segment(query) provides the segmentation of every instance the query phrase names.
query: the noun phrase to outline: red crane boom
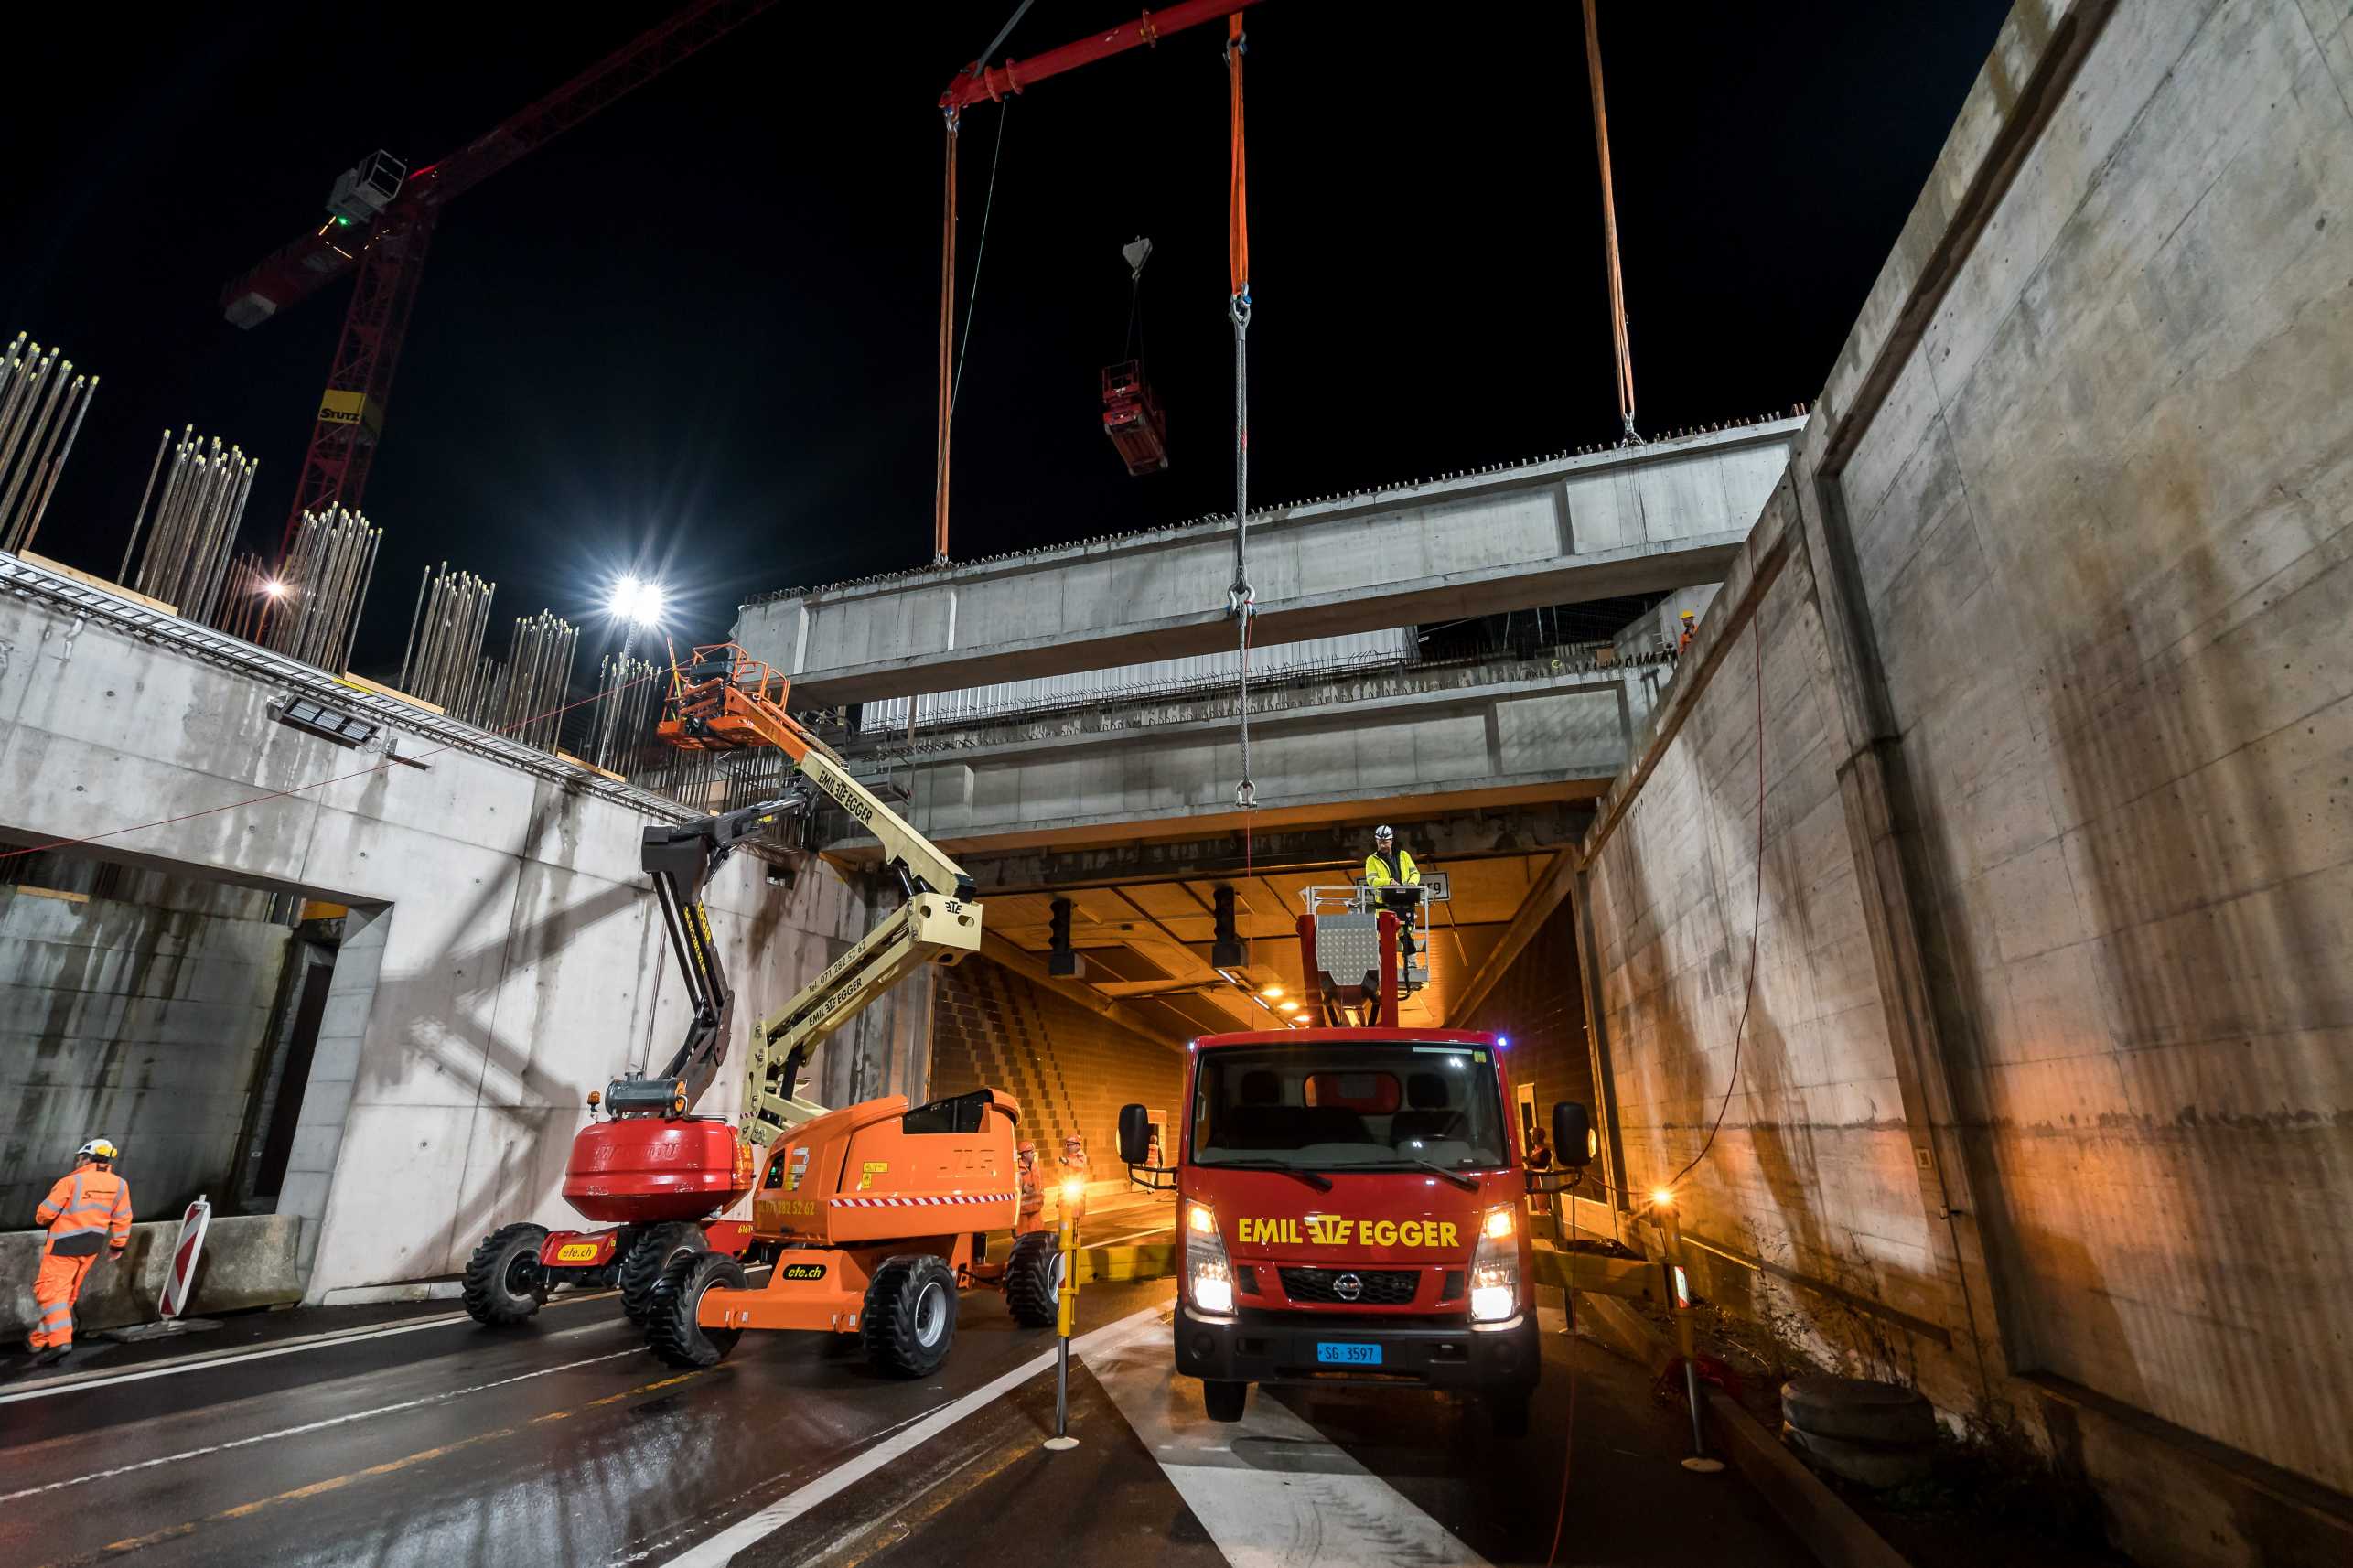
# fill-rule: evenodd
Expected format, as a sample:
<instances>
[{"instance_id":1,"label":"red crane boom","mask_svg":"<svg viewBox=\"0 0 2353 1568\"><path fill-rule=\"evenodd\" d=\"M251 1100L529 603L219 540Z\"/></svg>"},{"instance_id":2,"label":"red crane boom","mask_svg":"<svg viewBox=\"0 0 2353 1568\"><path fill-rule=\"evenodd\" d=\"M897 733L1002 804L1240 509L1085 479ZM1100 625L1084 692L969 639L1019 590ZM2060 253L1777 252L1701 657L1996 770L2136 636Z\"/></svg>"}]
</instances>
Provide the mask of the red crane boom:
<instances>
[{"instance_id":1,"label":"red crane boom","mask_svg":"<svg viewBox=\"0 0 2353 1568\"><path fill-rule=\"evenodd\" d=\"M289 542L303 512L338 504L357 508L361 500L426 252L440 207L771 7L776 0L694 0L679 12L455 153L408 174L396 193L362 229L333 218L275 252L226 286L220 300L228 321L249 329L351 272L358 274L284 535Z\"/></svg>"}]
</instances>

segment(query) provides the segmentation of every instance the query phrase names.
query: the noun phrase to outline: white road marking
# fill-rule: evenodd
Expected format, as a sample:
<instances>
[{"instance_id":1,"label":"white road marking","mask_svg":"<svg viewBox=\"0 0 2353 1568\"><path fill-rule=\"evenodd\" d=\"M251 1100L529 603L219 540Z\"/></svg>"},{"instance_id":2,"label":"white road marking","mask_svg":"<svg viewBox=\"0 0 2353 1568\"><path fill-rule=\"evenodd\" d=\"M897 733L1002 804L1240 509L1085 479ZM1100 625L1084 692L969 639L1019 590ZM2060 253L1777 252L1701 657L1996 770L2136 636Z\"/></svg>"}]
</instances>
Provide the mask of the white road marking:
<instances>
[{"instance_id":1,"label":"white road marking","mask_svg":"<svg viewBox=\"0 0 2353 1568\"><path fill-rule=\"evenodd\" d=\"M116 1466L65 1479L0 1494L1 1503L276 1440L292 1437L418 1408L447 1402L469 1395L596 1363L642 1353L645 1347L636 1346L624 1350L580 1359L454 1391L447 1391L381 1406Z\"/></svg>"},{"instance_id":2,"label":"white road marking","mask_svg":"<svg viewBox=\"0 0 2353 1568\"><path fill-rule=\"evenodd\" d=\"M1055 1365L1056 1354L1049 1350L941 1408L747 1518L667 1561L661 1568L725 1568L736 1552L772 1533L887 1464L892 1463ZM1117 1337L1158 1320L1163 1309L1150 1307L1073 1340L1074 1354L1102 1338Z\"/></svg>"},{"instance_id":3,"label":"white road marking","mask_svg":"<svg viewBox=\"0 0 2353 1568\"><path fill-rule=\"evenodd\" d=\"M0 1394L0 1404L48 1397L248 1361L318 1349L467 1322L469 1316L460 1311L371 1327L331 1331L284 1340L252 1349L202 1352L146 1364L117 1373L71 1374ZM549 1308L611 1298L619 1293L607 1291L559 1296L545 1305Z\"/></svg>"},{"instance_id":4,"label":"white road marking","mask_svg":"<svg viewBox=\"0 0 2353 1568\"><path fill-rule=\"evenodd\" d=\"M1117 1337L1104 1336L1085 1352L1085 1361L1233 1568L1352 1568L1374 1563L1409 1568L1489 1568L1485 1559L1262 1390L1253 1391L1241 1423L1209 1422L1193 1383L1175 1378L1167 1327L1157 1320ZM1250 1456L1253 1449L1281 1455L1281 1468L1262 1468Z\"/></svg>"}]
</instances>

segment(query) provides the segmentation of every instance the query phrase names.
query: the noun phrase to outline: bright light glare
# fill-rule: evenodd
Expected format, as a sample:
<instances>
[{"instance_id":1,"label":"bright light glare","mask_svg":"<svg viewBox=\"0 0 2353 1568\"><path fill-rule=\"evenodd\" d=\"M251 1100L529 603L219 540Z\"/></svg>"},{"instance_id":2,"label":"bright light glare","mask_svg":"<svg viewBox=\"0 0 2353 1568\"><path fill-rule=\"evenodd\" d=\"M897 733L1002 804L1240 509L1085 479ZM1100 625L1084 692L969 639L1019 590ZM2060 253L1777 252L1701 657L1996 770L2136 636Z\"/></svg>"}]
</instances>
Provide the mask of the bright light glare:
<instances>
[{"instance_id":1,"label":"bright light glare","mask_svg":"<svg viewBox=\"0 0 2353 1568\"><path fill-rule=\"evenodd\" d=\"M1208 1206L1196 1203L1189 1207L1187 1223L1191 1230L1207 1233L1214 1233L1216 1226L1213 1212Z\"/></svg>"},{"instance_id":2,"label":"bright light glare","mask_svg":"<svg viewBox=\"0 0 2353 1568\"><path fill-rule=\"evenodd\" d=\"M1086 1184L1082 1178L1073 1176L1065 1180L1060 1184L1061 1197L1065 1203L1075 1205L1083 1197Z\"/></svg>"},{"instance_id":3,"label":"bright light glare","mask_svg":"<svg viewBox=\"0 0 2353 1568\"><path fill-rule=\"evenodd\" d=\"M1654 1206L1660 1208L1671 1207L1674 1199L1674 1193L1670 1189L1664 1187L1652 1189L1650 1197Z\"/></svg>"},{"instance_id":4,"label":"bright light glare","mask_svg":"<svg viewBox=\"0 0 2353 1568\"><path fill-rule=\"evenodd\" d=\"M1284 994L1283 987L1277 984L1270 984L1261 989L1259 993L1261 997L1269 1000L1280 999Z\"/></svg>"},{"instance_id":5,"label":"bright light glare","mask_svg":"<svg viewBox=\"0 0 2353 1568\"><path fill-rule=\"evenodd\" d=\"M1197 1265L1192 1283L1194 1304L1201 1312L1220 1315L1233 1311L1233 1286L1222 1262Z\"/></svg>"},{"instance_id":6,"label":"bright light glare","mask_svg":"<svg viewBox=\"0 0 2353 1568\"><path fill-rule=\"evenodd\" d=\"M1483 1225L1483 1235L1492 1239L1502 1239L1510 1237L1514 1231L1514 1217L1510 1209L1500 1208L1490 1211L1487 1216Z\"/></svg>"},{"instance_id":7,"label":"bright light glare","mask_svg":"<svg viewBox=\"0 0 2353 1568\"><path fill-rule=\"evenodd\" d=\"M272 599L282 599L288 591L288 585L281 579L274 577L264 580L262 585L262 591Z\"/></svg>"},{"instance_id":8,"label":"bright light glare","mask_svg":"<svg viewBox=\"0 0 2353 1568\"><path fill-rule=\"evenodd\" d=\"M1509 1284L1476 1286L1471 1293L1471 1314L1475 1320L1484 1322L1499 1321L1510 1316L1516 1306L1516 1291Z\"/></svg>"},{"instance_id":9,"label":"bright light glare","mask_svg":"<svg viewBox=\"0 0 2353 1568\"><path fill-rule=\"evenodd\" d=\"M1295 1000L1287 1000L1279 1004L1279 1010L1286 1014L1297 1013L1302 1005Z\"/></svg>"},{"instance_id":10,"label":"bright light glare","mask_svg":"<svg viewBox=\"0 0 2353 1568\"><path fill-rule=\"evenodd\" d=\"M622 577L615 585L607 600L607 612L617 618L629 621L640 627L650 627L659 623L665 607L666 592L660 584L629 575Z\"/></svg>"}]
</instances>

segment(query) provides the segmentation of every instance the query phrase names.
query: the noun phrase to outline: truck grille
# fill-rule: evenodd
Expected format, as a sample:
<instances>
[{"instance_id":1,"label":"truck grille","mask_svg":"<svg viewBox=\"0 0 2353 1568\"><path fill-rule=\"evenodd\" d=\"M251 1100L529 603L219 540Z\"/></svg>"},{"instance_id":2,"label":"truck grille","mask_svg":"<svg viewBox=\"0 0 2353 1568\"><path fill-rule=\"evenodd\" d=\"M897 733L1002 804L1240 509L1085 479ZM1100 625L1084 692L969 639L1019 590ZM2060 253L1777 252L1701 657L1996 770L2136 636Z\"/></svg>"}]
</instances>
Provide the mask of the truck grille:
<instances>
[{"instance_id":1,"label":"truck grille","mask_svg":"<svg viewBox=\"0 0 2353 1568\"><path fill-rule=\"evenodd\" d=\"M1358 1305L1402 1305L1412 1304L1417 1292L1420 1270L1358 1270L1287 1267L1278 1270L1286 1297L1294 1302ZM1352 1274L1360 1285L1352 1299L1337 1289L1338 1280Z\"/></svg>"}]
</instances>

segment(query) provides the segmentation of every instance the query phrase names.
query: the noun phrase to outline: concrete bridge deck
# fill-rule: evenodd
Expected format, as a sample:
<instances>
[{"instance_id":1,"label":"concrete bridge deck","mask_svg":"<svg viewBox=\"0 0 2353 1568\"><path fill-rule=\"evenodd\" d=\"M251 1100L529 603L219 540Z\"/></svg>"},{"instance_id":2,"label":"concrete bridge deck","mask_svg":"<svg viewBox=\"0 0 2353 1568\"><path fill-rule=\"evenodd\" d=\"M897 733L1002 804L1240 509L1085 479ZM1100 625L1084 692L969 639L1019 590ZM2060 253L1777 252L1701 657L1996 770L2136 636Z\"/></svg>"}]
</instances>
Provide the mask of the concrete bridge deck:
<instances>
[{"instance_id":1,"label":"concrete bridge deck","mask_svg":"<svg viewBox=\"0 0 2353 1568\"><path fill-rule=\"evenodd\" d=\"M1263 645L1717 582L1784 468L1801 420L1780 419L1604 453L1563 457L1262 511L1251 519L1250 567L1258 609L1254 639ZM1236 638L1224 607L1232 575L1233 527L1230 519L1144 531L989 560L776 596L743 607L736 636L753 653L791 674L797 701L826 706L1229 650Z\"/></svg>"}]
</instances>

